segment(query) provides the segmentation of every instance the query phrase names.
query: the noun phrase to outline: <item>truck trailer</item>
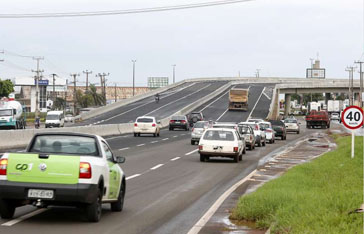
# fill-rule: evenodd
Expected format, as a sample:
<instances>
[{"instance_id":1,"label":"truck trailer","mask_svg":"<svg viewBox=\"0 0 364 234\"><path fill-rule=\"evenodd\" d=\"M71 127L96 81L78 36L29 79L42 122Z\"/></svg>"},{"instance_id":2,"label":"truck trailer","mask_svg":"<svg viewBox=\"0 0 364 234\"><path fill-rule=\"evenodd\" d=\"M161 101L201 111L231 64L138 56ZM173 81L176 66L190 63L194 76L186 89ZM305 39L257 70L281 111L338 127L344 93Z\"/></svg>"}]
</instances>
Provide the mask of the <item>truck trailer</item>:
<instances>
[{"instance_id":1,"label":"truck trailer","mask_svg":"<svg viewBox=\"0 0 364 234\"><path fill-rule=\"evenodd\" d=\"M7 128L10 129L25 129L26 125L26 123L25 119L23 115L23 108L21 104L17 101L1 101L0 104L0 128L3 129Z\"/></svg>"},{"instance_id":2,"label":"truck trailer","mask_svg":"<svg viewBox=\"0 0 364 234\"><path fill-rule=\"evenodd\" d=\"M232 88L229 92L229 105L228 109L231 110L242 110L247 111L248 109L248 103L249 89L236 88Z\"/></svg>"}]
</instances>

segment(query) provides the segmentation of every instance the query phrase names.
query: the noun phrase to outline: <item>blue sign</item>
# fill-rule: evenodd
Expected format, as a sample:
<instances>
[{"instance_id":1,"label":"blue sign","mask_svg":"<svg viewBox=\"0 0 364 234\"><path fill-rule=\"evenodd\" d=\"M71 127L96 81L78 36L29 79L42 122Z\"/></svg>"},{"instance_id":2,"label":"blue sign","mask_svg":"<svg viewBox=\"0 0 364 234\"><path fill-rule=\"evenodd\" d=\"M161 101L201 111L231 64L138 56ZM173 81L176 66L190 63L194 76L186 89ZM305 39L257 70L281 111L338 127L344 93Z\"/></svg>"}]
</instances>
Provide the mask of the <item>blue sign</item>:
<instances>
[{"instance_id":1,"label":"blue sign","mask_svg":"<svg viewBox=\"0 0 364 234\"><path fill-rule=\"evenodd\" d=\"M39 80L39 81L38 85L43 86L48 86L49 84L49 80ZM35 79L35 84L36 86L37 82Z\"/></svg>"}]
</instances>

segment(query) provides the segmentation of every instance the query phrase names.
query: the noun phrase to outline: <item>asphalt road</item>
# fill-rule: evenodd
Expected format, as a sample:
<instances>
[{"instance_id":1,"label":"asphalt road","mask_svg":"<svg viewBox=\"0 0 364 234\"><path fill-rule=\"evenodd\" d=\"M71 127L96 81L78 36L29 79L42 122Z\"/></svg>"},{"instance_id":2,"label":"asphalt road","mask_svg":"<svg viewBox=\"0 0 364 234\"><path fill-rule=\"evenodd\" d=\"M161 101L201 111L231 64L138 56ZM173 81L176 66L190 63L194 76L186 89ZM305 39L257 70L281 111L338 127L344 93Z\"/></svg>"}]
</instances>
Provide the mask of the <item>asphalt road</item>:
<instances>
[{"instance_id":1,"label":"asphalt road","mask_svg":"<svg viewBox=\"0 0 364 234\"><path fill-rule=\"evenodd\" d=\"M186 233L202 216L223 192L239 180L243 178L256 168L259 160L273 151L285 149L285 145L320 129L307 129L302 125L301 134L289 134L286 141L276 140L275 144L259 147L243 156L243 161L235 164L229 159L215 159L209 162L201 163L197 151L197 146L190 144L190 132L181 130L171 131L162 128L160 137L145 136L141 137L135 137L131 134L106 138L115 154L125 156L127 162L121 165L127 176L126 194L124 209L121 213L114 213L110 211L109 205L104 205L102 220L98 223L87 223L79 210L72 208L51 207L45 210L38 210L39 214L33 215L36 208L29 206L17 208L14 220L0 220L0 233L13 234L24 233L33 234L37 233L74 234L83 233L98 234L125 233L129 234L138 233ZM249 112L226 111L227 105L227 94L222 94L199 108L209 119L232 122L243 121L250 115L256 117L265 117L269 108L269 91L266 98L262 92L265 88L260 85L250 85ZM24 215L30 215L31 217L24 219ZM196 91L203 87L196 86Z\"/></svg>"}]
</instances>

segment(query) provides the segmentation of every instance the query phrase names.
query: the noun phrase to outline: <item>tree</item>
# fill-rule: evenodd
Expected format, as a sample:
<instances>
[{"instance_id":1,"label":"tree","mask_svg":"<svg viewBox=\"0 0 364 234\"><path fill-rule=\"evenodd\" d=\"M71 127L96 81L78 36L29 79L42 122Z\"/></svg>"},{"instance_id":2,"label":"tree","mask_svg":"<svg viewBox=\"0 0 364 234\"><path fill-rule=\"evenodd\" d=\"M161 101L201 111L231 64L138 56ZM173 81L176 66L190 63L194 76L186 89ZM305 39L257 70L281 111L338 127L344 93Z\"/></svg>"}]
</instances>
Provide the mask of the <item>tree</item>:
<instances>
[{"instance_id":1,"label":"tree","mask_svg":"<svg viewBox=\"0 0 364 234\"><path fill-rule=\"evenodd\" d=\"M90 84L89 88L89 93L93 99L93 101L94 105L98 106L103 105L105 105L106 101L103 96L102 94L97 93L97 90L95 85L94 84Z\"/></svg>"},{"instance_id":2,"label":"tree","mask_svg":"<svg viewBox=\"0 0 364 234\"><path fill-rule=\"evenodd\" d=\"M0 97L8 97L10 93L14 92L14 84L9 80L0 80Z\"/></svg>"}]
</instances>

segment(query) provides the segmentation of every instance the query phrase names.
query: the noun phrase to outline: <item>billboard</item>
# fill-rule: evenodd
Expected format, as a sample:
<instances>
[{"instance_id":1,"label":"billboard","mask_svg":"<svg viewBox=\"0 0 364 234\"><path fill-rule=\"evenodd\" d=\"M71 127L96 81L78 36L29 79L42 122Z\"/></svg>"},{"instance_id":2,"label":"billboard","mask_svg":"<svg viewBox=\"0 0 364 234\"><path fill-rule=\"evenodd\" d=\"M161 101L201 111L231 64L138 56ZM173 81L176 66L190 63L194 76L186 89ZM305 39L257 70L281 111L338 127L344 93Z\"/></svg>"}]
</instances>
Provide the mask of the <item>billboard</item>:
<instances>
[{"instance_id":1,"label":"billboard","mask_svg":"<svg viewBox=\"0 0 364 234\"><path fill-rule=\"evenodd\" d=\"M39 81L38 85L41 86L48 86L49 84L49 80L39 80ZM35 79L35 84L36 86L37 82Z\"/></svg>"},{"instance_id":2,"label":"billboard","mask_svg":"<svg viewBox=\"0 0 364 234\"><path fill-rule=\"evenodd\" d=\"M169 78L167 77L148 77L148 88L153 89L164 87L168 85L169 83Z\"/></svg>"},{"instance_id":3,"label":"billboard","mask_svg":"<svg viewBox=\"0 0 364 234\"><path fill-rule=\"evenodd\" d=\"M325 79L325 69L323 68L308 68L306 71L306 78L310 78Z\"/></svg>"}]
</instances>

